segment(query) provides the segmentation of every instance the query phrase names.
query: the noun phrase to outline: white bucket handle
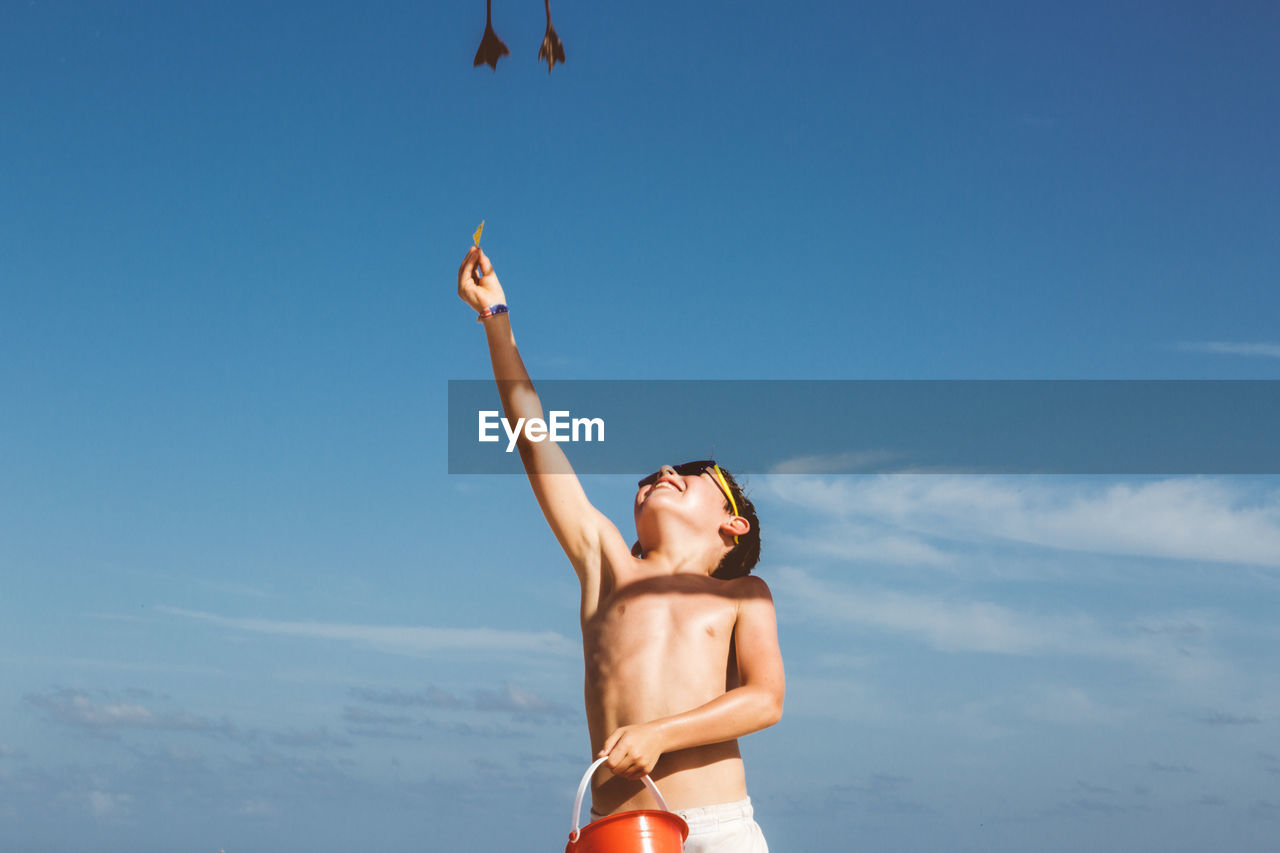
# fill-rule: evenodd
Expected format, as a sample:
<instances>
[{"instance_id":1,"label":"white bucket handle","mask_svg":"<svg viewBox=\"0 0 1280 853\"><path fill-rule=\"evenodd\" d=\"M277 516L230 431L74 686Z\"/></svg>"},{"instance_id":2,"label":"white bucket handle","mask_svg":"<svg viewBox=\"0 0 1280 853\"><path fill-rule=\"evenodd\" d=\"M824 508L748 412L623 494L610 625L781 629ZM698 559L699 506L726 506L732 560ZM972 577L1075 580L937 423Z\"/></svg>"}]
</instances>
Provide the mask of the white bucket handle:
<instances>
[{"instance_id":1,"label":"white bucket handle","mask_svg":"<svg viewBox=\"0 0 1280 853\"><path fill-rule=\"evenodd\" d=\"M584 775L578 787L573 808L573 813L571 822L572 828L570 835L570 842L578 841L581 827L580 820L580 811L587 789L596 770L607 760L607 756L598 759L592 763ZM641 779L655 799L659 807L664 811L670 811L669 807L650 776L646 774Z\"/></svg>"}]
</instances>

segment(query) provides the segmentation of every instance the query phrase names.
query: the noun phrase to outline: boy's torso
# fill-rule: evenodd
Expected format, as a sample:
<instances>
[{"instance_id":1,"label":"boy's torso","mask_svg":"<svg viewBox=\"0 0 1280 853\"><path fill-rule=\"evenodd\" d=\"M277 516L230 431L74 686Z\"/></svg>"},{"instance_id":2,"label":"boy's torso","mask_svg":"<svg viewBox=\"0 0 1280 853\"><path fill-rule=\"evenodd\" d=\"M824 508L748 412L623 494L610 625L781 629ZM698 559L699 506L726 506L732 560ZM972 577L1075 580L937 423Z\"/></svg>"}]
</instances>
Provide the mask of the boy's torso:
<instances>
[{"instance_id":1,"label":"boy's torso","mask_svg":"<svg viewBox=\"0 0 1280 853\"><path fill-rule=\"evenodd\" d=\"M609 584L583 625L586 709L593 750L600 748L607 736L620 726L643 723L703 706L737 684L737 667L734 658L733 634L740 600L741 584L692 574L654 575L629 571ZM651 774L673 809L740 800L747 796L744 771L736 740L666 753ZM641 783L614 776L602 769L592 794L596 809L604 813L630 808L652 807Z\"/></svg>"}]
</instances>

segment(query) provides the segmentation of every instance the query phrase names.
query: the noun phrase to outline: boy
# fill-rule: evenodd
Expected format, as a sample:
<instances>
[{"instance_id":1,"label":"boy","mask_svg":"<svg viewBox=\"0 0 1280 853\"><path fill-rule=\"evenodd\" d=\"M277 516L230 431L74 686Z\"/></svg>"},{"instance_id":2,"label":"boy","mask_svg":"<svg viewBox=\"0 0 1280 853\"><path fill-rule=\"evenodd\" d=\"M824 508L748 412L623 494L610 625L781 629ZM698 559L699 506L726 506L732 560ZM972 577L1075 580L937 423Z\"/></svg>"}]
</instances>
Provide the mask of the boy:
<instances>
[{"instance_id":1,"label":"boy","mask_svg":"<svg viewBox=\"0 0 1280 853\"><path fill-rule=\"evenodd\" d=\"M615 526L590 503L556 442L528 442L522 436L518 448L536 499L578 576L585 665L585 704L592 748L612 772L593 779L593 815L655 806L639 778L651 774L669 803L691 826L686 852L763 853L768 850L752 815L737 738L777 723L783 709L784 677L771 595L765 582L748 574L758 556L759 534L753 507L727 473L710 461L663 468L641 481L633 503L638 542L629 548ZM502 289L488 257L474 245L460 266L458 296L480 314L506 418L543 417L541 405L514 342Z\"/></svg>"}]
</instances>

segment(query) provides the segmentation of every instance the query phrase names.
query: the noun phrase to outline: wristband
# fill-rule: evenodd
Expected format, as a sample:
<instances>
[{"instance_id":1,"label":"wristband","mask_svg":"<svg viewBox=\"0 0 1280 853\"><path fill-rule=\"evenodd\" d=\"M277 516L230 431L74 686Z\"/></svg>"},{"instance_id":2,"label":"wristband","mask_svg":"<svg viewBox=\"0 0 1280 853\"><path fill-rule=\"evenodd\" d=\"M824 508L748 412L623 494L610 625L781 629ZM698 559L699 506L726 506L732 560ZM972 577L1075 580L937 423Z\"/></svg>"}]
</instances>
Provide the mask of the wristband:
<instances>
[{"instance_id":1,"label":"wristband","mask_svg":"<svg viewBox=\"0 0 1280 853\"><path fill-rule=\"evenodd\" d=\"M480 322L492 316L508 313L508 306L504 303L499 303L490 306L478 314L477 321Z\"/></svg>"}]
</instances>

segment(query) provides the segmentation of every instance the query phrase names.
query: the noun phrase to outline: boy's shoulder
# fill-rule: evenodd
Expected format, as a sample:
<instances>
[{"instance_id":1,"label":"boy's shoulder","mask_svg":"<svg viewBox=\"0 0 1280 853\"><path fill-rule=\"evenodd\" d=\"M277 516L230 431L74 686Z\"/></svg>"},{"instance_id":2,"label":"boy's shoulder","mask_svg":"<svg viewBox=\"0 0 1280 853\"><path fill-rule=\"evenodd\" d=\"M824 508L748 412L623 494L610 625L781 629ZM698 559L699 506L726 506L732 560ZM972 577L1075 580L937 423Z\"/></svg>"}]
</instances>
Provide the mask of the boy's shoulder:
<instances>
[{"instance_id":1,"label":"boy's shoulder","mask_svg":"<svg viewBox=\"0 0 1280 853\"><path fill-rule=\"evenodd\" d=\"M748 574L737 578L719 581L724 587L725 591L737 600L755 599L763 599L772 601L772 596L770 588L765 580L755 575Z\"/></svg>"}]
</instances>

